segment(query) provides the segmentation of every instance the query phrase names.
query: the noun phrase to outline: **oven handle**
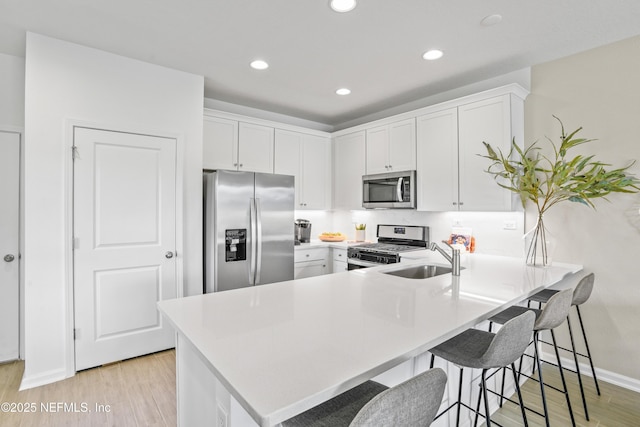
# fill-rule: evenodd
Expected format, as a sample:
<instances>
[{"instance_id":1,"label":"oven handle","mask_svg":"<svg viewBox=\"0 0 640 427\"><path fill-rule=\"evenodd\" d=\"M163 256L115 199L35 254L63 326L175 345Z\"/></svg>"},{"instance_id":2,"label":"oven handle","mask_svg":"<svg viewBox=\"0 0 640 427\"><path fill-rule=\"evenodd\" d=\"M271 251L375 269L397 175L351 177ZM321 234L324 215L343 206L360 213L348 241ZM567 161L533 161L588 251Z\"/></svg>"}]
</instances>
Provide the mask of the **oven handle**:
<instances>
[{"instance_id":1,"label":"oven handle","mask_svg":"<svg viewBox=\"0 0 640 427\"><path fill-rule=\"evenodd\" d=\"M403 184L404 178L400 177L397 181L397 186L396 190L397 194L397 202L401 202L404 200L403 193L404 186Z\"/></svg>"}]
</instances>

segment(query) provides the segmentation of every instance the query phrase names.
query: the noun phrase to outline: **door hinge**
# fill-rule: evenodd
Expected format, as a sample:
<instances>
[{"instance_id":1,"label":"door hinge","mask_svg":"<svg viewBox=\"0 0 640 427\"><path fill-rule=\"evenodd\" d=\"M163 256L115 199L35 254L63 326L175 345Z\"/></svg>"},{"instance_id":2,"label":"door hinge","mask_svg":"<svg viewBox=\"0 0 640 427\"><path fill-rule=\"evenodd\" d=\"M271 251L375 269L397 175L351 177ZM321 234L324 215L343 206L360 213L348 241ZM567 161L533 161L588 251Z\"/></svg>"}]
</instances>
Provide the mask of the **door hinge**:
<instances>
[{"instance_id":1,"label":"door hinge","mask_svg":"<svg viewBox=\"0 0 640 427\"><path fill-rule=\"evenodd\" d=\"M74 237L72 243L72 247L74 250L79 248L79 239L78 237Z\"/></svg>"},{"instance_id":2,"label":"door hinge","mask_svg":"<svg viewBox=\"0 0 640 427\"><path fill-rule=\"evenodd\" d=\"M73 339L76 340L77 338L77 330L75 327L73 330Z\"/></svg>"},{"instance_id":3,"label":"door hinge","mask_svg":"<svg viewBox=\"0 0 640 427\"><path fill-rule=\"evenodd\" d=\"M79 158L79 156L77 146L73 145L75 146L72 146L72 159L74 160L78 158Z\"/></svg>"}]
</instances>

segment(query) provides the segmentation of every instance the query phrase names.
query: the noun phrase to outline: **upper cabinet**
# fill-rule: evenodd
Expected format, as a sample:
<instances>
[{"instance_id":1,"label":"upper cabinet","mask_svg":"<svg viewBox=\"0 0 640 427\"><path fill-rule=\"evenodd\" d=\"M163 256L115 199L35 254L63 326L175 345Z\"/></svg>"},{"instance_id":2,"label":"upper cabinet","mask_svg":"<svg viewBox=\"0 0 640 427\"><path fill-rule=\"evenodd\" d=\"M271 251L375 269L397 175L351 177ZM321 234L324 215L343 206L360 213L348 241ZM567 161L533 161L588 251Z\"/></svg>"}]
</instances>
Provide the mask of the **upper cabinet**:
<instances>
[{"instance_id":1,"label":"upper cabinet","mask_svg":"<svg viewBox=\"0 0 640 427\"><path fill-rule=\"evenodd\" d=\"M221 169L273 173L274 139L274 127L241 122L205 115L203 122L203 168L208 169Z\"/></svg>"},{"instance_id":2,"label":"upper cabinet","mask_svg":"<svg viewBox=\"0 0 640 427\"><path fill-rule=\"evenodd\" d=\"M513 137L521 142L524 134L523 117L523 97L509 93L472 102L462 103L456 107L436 111L417 117L417 151L418 209L432 211L511 211L517 206L511 192L499 186L492 175L485 172L490 162L482 156L486 151L482 142L488 142L495 148L508 154Z\"/></svg>"},{"instance_id":3,"label":"upper cabinet","mask_svg":"<svg viewBox=\"0 0 640 427\"><path fill-rule=\"evenodd\" d=\"M359 131L353 133L339 136L334 139L334 153L333 157L334 173L334 180L333 187L334 201L333 205L334 209L343 209L347 210L356 209L362 209L362 176L365 175L365 131Z\"/></svg>"},{"instance_id":4,"label":"upper cabinet","mask_svg":"<svg viewBox=\"0 0 640 427\"><path fill-rule=\"evenodd\" d=\"M366 174L373 174L397 171L412 170L416 169L416 124L415 119L411 118L386 125L372 128L366 130Z\"/></svg>"},{"instance_id":5,"label":"upper cabinet","mask_svg":"<svg viewBox=\"0 0 640 427\"><path fill-rule=\"evenodd\" d=\"M424 115L417 118L417 209L429 211L450 211L458 209L458 113L457 108L451 108Z\"/></svg>"},{"instance_id":6,"label":"upper cabinet","mask_svg":"<svg viewBox=\"0 0 640 427\"><path fill-rule=\"evenodd\" d=\"M285 130L275 129L275 149L274 172L280 174L295 175L295 189L296 209L330 209L331 168L330 161L331 147L329 138Z\"/></svg>"}]
</instances>

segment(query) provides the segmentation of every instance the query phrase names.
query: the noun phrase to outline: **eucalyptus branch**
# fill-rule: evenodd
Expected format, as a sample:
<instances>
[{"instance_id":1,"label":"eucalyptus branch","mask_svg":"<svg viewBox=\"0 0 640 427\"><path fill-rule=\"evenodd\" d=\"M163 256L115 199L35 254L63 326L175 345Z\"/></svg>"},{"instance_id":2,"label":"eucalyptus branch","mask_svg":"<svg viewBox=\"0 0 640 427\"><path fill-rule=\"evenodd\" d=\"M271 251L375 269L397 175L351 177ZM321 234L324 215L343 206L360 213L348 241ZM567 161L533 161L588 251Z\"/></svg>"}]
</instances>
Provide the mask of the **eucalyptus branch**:
<instances>
[{"instance_id":1,"label":"eucalyptus branch","mask_svg":"<svg viewBox=\"0 0 640 427\"><path fill-rule=\"evenodd\" d=\"M535 204L540 215L556 204L565 201L575 202L596 209L592 199L603 198L612 193L635 193L640 191L640 181L627 171L634 165L635 161L624 167L608 170L609 165L595 160L593 155L586 156L580 155L569 157L568 152L575 147L595 140L576 137L582 126L567 134L563 124L559 118L553 116L561 125L561 134L559 147L547 138L553 150L553 156L549 157L543 155L537 141L524 150L513 140L507 156L499 149L495 149L488 143L483 141L487 154L481 156L491 161L485 172L493 175L498 185L519 195L524 208L528 200Z\"/></svg>"}]
</instances>

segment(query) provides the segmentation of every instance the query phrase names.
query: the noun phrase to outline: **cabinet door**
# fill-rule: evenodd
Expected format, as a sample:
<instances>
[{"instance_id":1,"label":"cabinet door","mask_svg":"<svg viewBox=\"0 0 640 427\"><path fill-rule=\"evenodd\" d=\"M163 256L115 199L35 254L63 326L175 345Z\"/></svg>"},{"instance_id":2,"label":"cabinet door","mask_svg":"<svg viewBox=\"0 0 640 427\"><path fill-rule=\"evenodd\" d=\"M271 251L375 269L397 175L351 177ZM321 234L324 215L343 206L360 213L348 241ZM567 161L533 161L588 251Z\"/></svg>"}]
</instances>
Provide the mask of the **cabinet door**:
<instances>
[{"instance_id":1,"label":"cabinet door","mask_svg":"<svg viewBox=\"0 0 640 427\"><path fill-rule=\"evenodd\" d=\"M327 270L326 260L317 260L315 261L303 262L295 263L294 272L294 279L298 279L317 276L321 275L326 274Z\"/></svg>"},{"instance_id":2,"label":"cabinet door","mask_svg":"<svg viewBox=\"0 0 640 427\"><path fill-rule=\"evenodd\" d=\"M485 172L490 161L478 155L486 152L482 142L489 142L495 150L500 149L505 153L509 153L511 129L509 94L477 102L458 107L459 119L459 196L460 210L489 211L511 211L511 193L497 185L492 175Z\"/></svg>"},{"instance_id":3,"label":"cabinet door","mask_svg":"<svg viewBox=\"0 0 640 427\"><path fill-rule=\"evenodd\" d=\"M238 170L257 172L273 173L274 137L274 129L266 126L251 124L241 122L239 125L238 158Z\"/></svg>"},{"instance_id":4,"label":"cabinet door","mask_svg":"<svg viewBox=\"0 0 640 427\"><path fill-rule=\"evenodd\" d=\"M295 209L303 207L303 202L301 198L302 174L301 175L302 165L302 151L301 134L293 132L276 129L275 134L274 163L274 173L278 174L291 175L295 176Z\"/></svg>"},{"instance_id":5,"label":"cabinet door","mask_svg":"<svg viewBox=\"0 0 640 427\"><path fill-rule=\"evenodd\" d=\"M365 135L364 131L354 133L340 136L335 138L334 145L334 208L341 209L362 209L362 177L365 173Z\"/></svg>"},{"instance_id":6,"label":"cabinet door","mask_svg":"<svg viewBox=\"0 0 640 427\"><path fill-rule=\"evenodd\" d=\"M417 123L417 209L428 211L446 211L457 210L458 196L458 118L457 108L452 108L418 117Z\"/></svg>"},{"instance_id":7,"label":"cabinet door","mask_svg":"<svg viewBox=\"0 0 640 427\"><path fill-rule=\"evenodd\" d=\"M369 129L366 132L366 174L374 174L388 172L390 167L389 158L389 130L387 125L375 128Z\"/></svg>"},{"instance_id":8,"label":"cabinet door","mask_svg":"<svg viewBox=\"0 0 640 427\"><path fill-rule=\"evenodd\" d=\"M389 155L389 171L397 171L416 170L416 123L415 119L410 119L393 123L389 127L388 151Z\"/></svg>"},{"instance_id":9,"label":"cabinet door","mask_svg":"<svg viewBox=\"0 0 640 427\"><path fill-rule=\"evenodd\" d=\"M214 117L205 116L203 120L203 169L224 169L233 170L237 169L237 160L238 154L237 150L238 142L238 122Z\"/></svg>"},{"instance_id":10,"label":"cabinet door","mask_svg":"<svg viewBox=\"0 0 640 427\"><path fill-rule=\"evenodd\" d=\"M326 209L330 208L330 152L330 141L326 138L309 135L304 135L302 141L302 183L301 200L303 205L302 209Z\"/></svg>"}]
</instances>

